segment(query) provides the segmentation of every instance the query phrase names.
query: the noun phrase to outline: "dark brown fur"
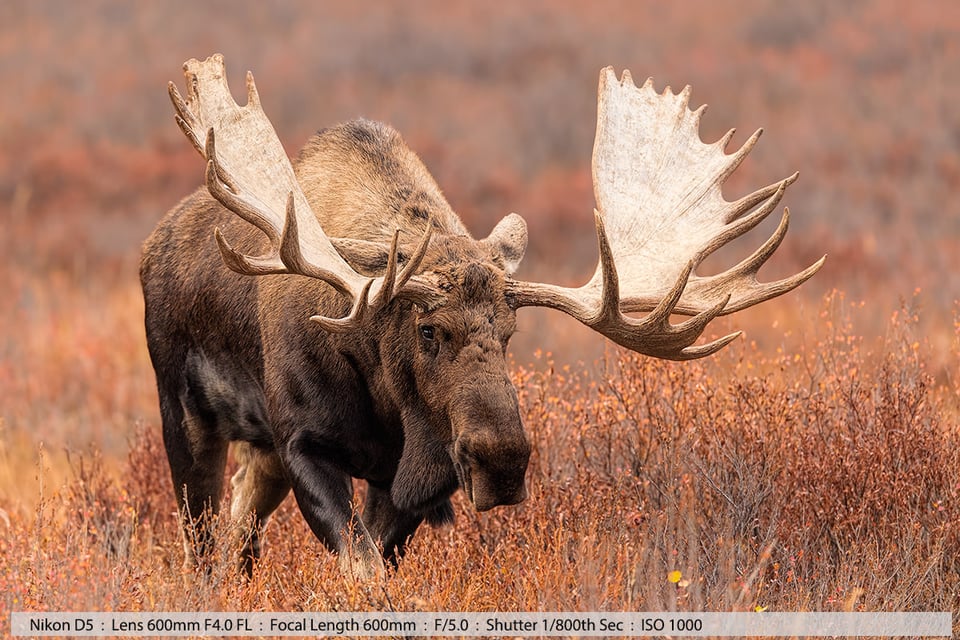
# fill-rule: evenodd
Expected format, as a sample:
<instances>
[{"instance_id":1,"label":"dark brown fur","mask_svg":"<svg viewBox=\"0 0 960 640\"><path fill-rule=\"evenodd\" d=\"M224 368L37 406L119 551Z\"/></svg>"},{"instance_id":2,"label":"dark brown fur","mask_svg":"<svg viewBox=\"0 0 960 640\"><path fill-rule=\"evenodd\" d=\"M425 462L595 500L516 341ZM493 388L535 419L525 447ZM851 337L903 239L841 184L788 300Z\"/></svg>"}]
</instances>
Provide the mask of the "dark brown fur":
<instances>
[{"instance_id":1,"label":"dark brown fur","mask_svg":"<svg viewBox=\"0 0 960 640\"><path fill-rule=\"evenodd\" d=\"M198 532L186 549L188 563L205 555L211 545L203 513L218 511L228 442L240 441L232 514L250 523L245 550L247 569L259 552L259 535L268 517L292 487L302 513L316 535L350 567L365 572L379 566L378 542L384 557L393 560L424 518L435 524L452 519L449 496L461 485L479 510L524 499L524 476L530 449L520 421L517 398L506 371L504 350L515 328L515 314L505 295L505 278L522 256L526 236L520 220L508 216L485 241L472 239L426 170L392 128L357 120L316 134L300 152L294 164L298 179L323 228L347 260L365 274L383 273L393 230L400 228L403 257L431 223L435 231L420 271L432 273L446 291L447 302L429 310L399 298L372 316L361 330L345 335L327 334L310 315L341 316L351 304L322 281L291 275L252 277L235 274L223 265L212 233L217 226L238 251L258 255L267 249L265 237L199 189L167 214L145 243L141 267L149 351L156 371L165 443L181 514ZM351 478L365 479L370 486L362 519L351 511Z\"/></svg>"}]
</instances>

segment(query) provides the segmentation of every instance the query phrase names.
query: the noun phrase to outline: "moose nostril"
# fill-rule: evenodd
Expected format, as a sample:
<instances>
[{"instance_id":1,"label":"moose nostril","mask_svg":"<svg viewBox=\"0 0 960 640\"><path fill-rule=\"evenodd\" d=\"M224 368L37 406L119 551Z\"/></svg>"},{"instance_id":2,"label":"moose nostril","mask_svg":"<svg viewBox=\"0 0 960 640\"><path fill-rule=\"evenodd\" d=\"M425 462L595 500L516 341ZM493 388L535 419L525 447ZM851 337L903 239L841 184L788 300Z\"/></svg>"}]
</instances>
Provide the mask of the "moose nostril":
<instances>
[{"instance_id":1,"label":"moose nostril","mask_svg":"<svg viewBox=\"0 0 960 640\"><path fill-rule=\"evenodd\" d=\"M454 464L455 471L460 485L472 502L474 501L473 490L473 485L470 467L455 459Z\"/></svg>"}]
</instances>

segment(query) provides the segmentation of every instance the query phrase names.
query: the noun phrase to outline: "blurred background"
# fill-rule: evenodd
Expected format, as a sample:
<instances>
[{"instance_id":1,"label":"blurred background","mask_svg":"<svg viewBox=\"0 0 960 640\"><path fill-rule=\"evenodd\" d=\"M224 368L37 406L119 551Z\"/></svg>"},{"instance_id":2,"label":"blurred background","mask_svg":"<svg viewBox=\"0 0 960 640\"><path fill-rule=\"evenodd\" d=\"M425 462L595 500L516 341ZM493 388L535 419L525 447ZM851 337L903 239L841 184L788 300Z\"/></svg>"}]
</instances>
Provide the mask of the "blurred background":
<instances>
[{"instance_id":1,"label":"blurred background","mask_svg":"<svg viewBox=\"0 0 960 640\"><path fill-rule=\"evenodd\" d=\"M596 260L590 168L598 72L605 65L629 69L638 82L651 75L658 89L693 85L691 105L711 104L702 124L702 139L713 142L734 126L733 150L757 128L766 130L759 144L724 189L729 200L798 171L801 179L786 192L793 227L762 279L784 277L829 254L822 272L796 292L718 323L716 333L745 328L747 340L786 350L816 323L823 296L835 288L860 307L857 330L867 339L883 330L891 313L908 304L934 354L945 353L956 338L957 299L960 295L960 88L960 2L780 2L763 0L694 2L531 1L519 3L436 1L406 2L54 2L9 0L0 5L0 371L0 506L31 476L40 442L51 456L93 443L109 456L121 455L135 423L159 424L153 375L146 355L137 271L140 244L165 211L200 184L204 165L174 123L165 84L182 81L182 62L222 52L236 97L242 97L244 71L254 71L264 107L291 156L317 128L360 116L391 122L422 158L474 235L485 236L502 216L515 210L528 220L531 244L518 277L578 285L591 274ZM604 350L603 340L558 313L523 311L512 353L519 364L548 351L560 362L590 366ZM719 269L759 245L775 227L779 213L706 267ZM930 365L946 377L957 365L934 357Z\"/></svg>"}]
</instances>

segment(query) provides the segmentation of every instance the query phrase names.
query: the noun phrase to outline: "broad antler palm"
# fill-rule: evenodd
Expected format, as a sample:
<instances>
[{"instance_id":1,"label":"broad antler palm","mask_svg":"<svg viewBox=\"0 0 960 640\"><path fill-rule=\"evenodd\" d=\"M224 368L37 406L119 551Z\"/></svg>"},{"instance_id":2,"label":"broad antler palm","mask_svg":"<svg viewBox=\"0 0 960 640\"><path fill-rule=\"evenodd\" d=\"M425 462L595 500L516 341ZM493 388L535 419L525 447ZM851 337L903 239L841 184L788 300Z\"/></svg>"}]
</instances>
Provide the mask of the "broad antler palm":
<instances>
[{"instance_id":1,"label":"broad antler palm","mask_svg":"<svg viewBox=\"0 0 960 640\"><path fill-rule=\"evenodd\" d=\"M398 268L398 234L394 235L385 276L371 279L357 272L341 257L324 231L306 199L287 156L269 120L262 109L252 74L248 72L246 80L248 103L242 108L233 100L227 83L223 57L217 54L204 61L190 60L183 65L188 90L186 101L173 83L169 83L169 94L176 110L176 121L192 144L207 160L206 183L211 195L229 209L261 230L269 239L272 249L264 256L248 256L235 251L217 228L216 238L225 263L236 272L249 275L290 273L316 278L328 283L353 301L353 310L346 318L311 317L329 331L344 332L356 328L367 313L388 303L402 289L409 298L433 300L441 295L430 283L413 277L425 253L431 233L429 228L403 269Z\"/></svg>"},{"instance_id":2,"label":"broad antler palm","mask_svg":"<svg viewBox=\"0 0 960 640\"><path fill-rule=\"evenodd\" d=\"M716 352L740 334L735 333L706 344L692 346L712 319L759 303L793 289L814 275L822 265L825 257L796 275L776 282L759 283L756 272L775 251L787 231L789 216L787 208L774 235L744 261L718 275L700 277L693 272L710 253L753 228L776 207L795 174L731 203L723 199L720 188L753 147L762 131L755 132L737 152L727 155L724 150L734 130L714 144L704 144L699 137L699 123L706 106L690 112L688 105L690 91L655 93L650 79L638 89L627 70L618 82L612 68L606 68L600 78L597 131L593 155L593 171L600 258L594 277L579 289L532 282L510 281L508 289L519 306L542 306L560 310L630 350L674 361L699 358ZM671 314L692 315L690 319L677 325L670 322ZM650 312L640 319L626 315L632 312Z\"/></svg>"}]
</instances>

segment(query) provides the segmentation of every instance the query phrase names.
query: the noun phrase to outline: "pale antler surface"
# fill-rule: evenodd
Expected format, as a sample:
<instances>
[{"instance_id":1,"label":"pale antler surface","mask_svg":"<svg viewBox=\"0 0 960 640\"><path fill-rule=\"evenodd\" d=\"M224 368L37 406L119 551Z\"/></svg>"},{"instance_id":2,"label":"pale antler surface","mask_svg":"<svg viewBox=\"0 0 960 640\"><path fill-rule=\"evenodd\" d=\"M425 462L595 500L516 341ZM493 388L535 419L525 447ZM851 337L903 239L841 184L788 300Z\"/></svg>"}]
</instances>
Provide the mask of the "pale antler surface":
<instances>
[{"instance_id":1,"label":"pale antler surface","mask_svg":"<svg viewBox=\"0 0 960 640\"><path fill-rule=\"evenodd\" d=\"M427 297L434 295L429 283L409 281L423 257L430 235L429 227L419 246L402 271L398 272L396 235L393 243L385 276L372 279L357 273L339 254L325 233L306 199L287 156L272 125L262 109L252 74L248 72L246 79L248 102L243 108L236 104L229 89L222 55L216 54L203 62L193 59L183 64L188 94L185 101L172 82L168 91L177 112L177 122L192 144L208 161L206 181L210 193L226 207L264 232L272 245L272 253L257 257L246 256L234 250L217 229L216 237L226 264L236 272L251 275L290 273L313 277L327 282L353 301L353 310L347 318L334 319L317 316L312 317L328 331L346 331L356 327L369 306L386 304L401 287L408 286L407 295Z\"/></svg>"},{"instance_id":2,"label":"pale antler surface","mask_svg":"<svg viewBox=\"0 0 960 640\"><path fill-rule=\"evenodd\" d=\"M822 265L823 259L798 274L777 282L759 283L756 272L773 253L786 233L789 213L786 209L776 233L747 259L718 275L698 276L693 271L710 253L756 226L774 209L797 174L729 203L721 196L722 185L753 147L762 132L758 131L733 155L724 152L733 130L716 143L706 145L699 138L699 123L706 106L691 112L688 107L690 87L675 95L668 89L658 95L649 80L638 89L626 70L619 81L610 67L602 71L598 96L598 120L593 159L594 190L597 204L596 221L600 247L600 262L592 279L577 290L540 283L514 282L511 287L519 305L552 307L564 311L625 347L646 354L677 360L706 356L727 345L738 333L704 345L692 346L710 320L785 293L811 277ZM668 320L673 313L695 316L686 322L674 326ZM637 320L623 313L650 310L650 315Z\"/></svg>"}]
</instances>

